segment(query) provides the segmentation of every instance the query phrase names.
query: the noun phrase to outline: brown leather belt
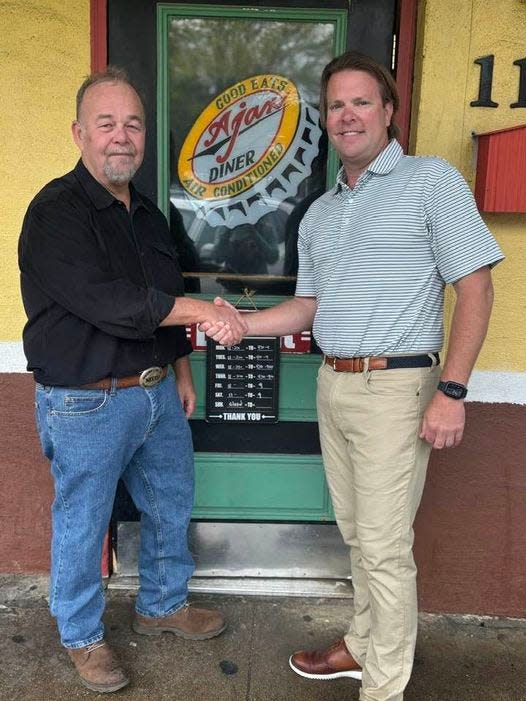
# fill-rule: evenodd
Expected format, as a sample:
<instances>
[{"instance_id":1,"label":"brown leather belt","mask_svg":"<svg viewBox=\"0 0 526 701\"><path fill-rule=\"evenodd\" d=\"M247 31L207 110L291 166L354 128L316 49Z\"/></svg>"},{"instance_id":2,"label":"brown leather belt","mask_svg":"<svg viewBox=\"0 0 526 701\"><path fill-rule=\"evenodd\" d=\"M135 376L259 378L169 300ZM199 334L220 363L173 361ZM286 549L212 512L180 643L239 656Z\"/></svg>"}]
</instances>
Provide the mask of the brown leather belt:
<instances>
[{"instance_id":1,"label":"brown leather belt","mask_svg":"<svg viewBox=\"0 0 526 701\"><path fill-rule=\"evenodd\" d=\"M116 389L122 389L137 386L141 386L145 388L153 387L166 377L168 370L168 366L162 367L151 367L136 375L118 378L114 379L110 377L102 379L93 383L86 384L81 386L82 389L96 389L111 390L113 381Z\"/></svg>"},{"instance_id":2,"label":"brown leather belt","mask_svg":"<svg viewBox=\"0 0 526 701\"><path fill-rule=\"evenodd\" d=\"M368 370L378 370L402 368L409 368L428 367L433 364L433 357L438 365L441 361L438 353L429 354L404 356L374 357L368 358ZM328 365L336 372L349 372L354 373L363 372L365 365L365 358L361 357L349 358L339 358L324 356L324 363Z\"/></svg>"}]
</instances>

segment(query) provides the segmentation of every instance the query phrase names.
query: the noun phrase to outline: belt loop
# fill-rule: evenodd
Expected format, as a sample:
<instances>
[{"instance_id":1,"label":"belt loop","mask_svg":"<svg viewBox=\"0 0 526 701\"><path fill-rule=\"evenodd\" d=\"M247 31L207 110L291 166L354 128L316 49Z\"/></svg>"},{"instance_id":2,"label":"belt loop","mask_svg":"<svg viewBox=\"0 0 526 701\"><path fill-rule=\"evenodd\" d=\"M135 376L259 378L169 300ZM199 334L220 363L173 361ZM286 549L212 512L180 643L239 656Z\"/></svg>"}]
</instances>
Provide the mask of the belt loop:
<instances>
[{"instance_id":1,"label":"belt loop","mask_svg":"<svg viewBox=\"0 0 526 701\"><path fill-rule=\"evenodd\" d=\"M363 371L364 376L367 376L369 371L369 357L364 357L363 360Z\"/></svg>"},{"instance_id":2,"label":"belt loop","mask_svg":"<svg viewBox=\"0 0 526 701\"><path fill-rule=\"evenodd\" d=\"M116 377L111 377L111 381L110 394L112 396L116 394L117 388L117 383L118 381Z\"/></svg>"},{"instance_id":3,"label":"belt loop","mask_svg":"<svg viewBox=\"0 0 526 701\"><path fill-rule=\"evenodd\" d=\"M435 353L428 353L427 355L430 357L431 361L431 369L432 369L438 365L437 356L437 354Z\"/></svg>"}]
</instances>

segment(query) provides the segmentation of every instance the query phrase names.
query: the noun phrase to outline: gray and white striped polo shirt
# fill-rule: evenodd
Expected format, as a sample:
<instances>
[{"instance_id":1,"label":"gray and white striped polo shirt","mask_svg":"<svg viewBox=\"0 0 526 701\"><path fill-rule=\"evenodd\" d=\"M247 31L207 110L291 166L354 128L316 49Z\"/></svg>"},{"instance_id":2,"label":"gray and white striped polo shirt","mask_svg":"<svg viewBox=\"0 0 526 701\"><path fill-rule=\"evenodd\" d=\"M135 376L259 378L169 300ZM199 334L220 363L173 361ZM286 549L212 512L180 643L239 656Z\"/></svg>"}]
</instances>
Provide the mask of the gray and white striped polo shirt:
<instances>
[{"instance_id":1,"label":"gray and white striped polo shirt","mask_svg":"<svg viewBox=\"0 0 526 701\"><path fill-rule=\"evenodd\" d=\"M337 185L312 204L301 222L298 240L299 265L296 295L316 297L318 305L313 328L315 339L325 354L340 357L368 356L439 351L443 343L443 301L445 284L453 282L485 265L494 265L504 257L498 245L481 218L466 182L454 167L437 157L405 157L398 142L393 139L360 177L353 190L345 184L343 168L339 173Z\"/></svg>"}]
</instances>

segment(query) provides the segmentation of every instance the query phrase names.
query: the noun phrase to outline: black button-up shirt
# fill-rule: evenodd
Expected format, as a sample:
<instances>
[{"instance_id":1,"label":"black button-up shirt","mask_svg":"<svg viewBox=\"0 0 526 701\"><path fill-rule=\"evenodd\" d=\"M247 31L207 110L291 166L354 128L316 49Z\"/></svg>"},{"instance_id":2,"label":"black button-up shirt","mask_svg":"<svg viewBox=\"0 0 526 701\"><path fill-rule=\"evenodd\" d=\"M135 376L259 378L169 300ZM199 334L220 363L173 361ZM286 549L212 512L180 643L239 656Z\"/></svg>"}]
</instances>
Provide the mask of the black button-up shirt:
<instances>
[{"instance_id":1,"label":"black button-up shirt","mask_svg":"<svg viewBox=\"0 0 526 701\"><path fill-rule=\"evenodd\" d=\"M175 249L165 217L155 205L130 185L131 203L130 211L93 178L80 160L74 170L46 185L30 204L24 220L19 245L22 296L28 319L23 335L25 354L36 381L46 385L78 386L107 377L122 377L138 373L151 366L165 366L192 351L183 327L158 327L172 308L177 295L182 297L184 285Z\"/></svg>"}]
</instances>

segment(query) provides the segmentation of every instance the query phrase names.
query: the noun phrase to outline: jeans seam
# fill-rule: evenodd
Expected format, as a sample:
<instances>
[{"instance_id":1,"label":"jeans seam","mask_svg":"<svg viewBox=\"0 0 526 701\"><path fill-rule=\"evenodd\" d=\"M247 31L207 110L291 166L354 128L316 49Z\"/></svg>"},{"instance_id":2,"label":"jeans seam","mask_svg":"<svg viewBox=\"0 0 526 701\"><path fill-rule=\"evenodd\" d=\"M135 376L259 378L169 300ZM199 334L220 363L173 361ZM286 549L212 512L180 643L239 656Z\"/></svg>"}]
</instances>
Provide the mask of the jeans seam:
<instances>
[{"instance_id":1,"label":"jeans seam","mask_svg":"<svg viewBox=\"0 0 526 701\"><path fill-rule=\"evenodd\" d=\"M137 462L137 468L142 478L146 494L152 510L152 516L155 516L155 533L157 544L157 569L159 581L160 599L158 606L159 616L163 615L162 611L167 592L166 579L166 570L164 566L164 552L162 530L160 526L161 522L157 502L154 496L154 492L148 480L146 473L138 460Z\"/></svg>"},{"instance_id":2,"label":"jeans seam","mask_svg":"<svg viewBox=\"0 0 526 701\"><path fill-rule=\"evenodd\" d=\"M63 535L59 546L57 566L54 581L52 596L50 602L51 610L55 612L55 604L58 594L57 595L58 583L62 570L63 552L66 536L69 530L69 509L67 501L63 498L62 481L62 471L59 464L56 465L57 473L57 494L63 507L65 516L65 525L63 531Z\"/></svg>"},{"instance_id":3,"label":"jeans seam","mask_svg":"<svg viewBox=\"0 0 526 701\"><path fill-rule=\"evenodd\" d=\"M145 431L144 438L145 442L151 435L157 426L159 409L158 405L154 391L149 391L148 389L144 389L147 396L151 406L151 418ZM155 390L157 386L154 386L151 390Z\"/></svg>"}]
</instances>

